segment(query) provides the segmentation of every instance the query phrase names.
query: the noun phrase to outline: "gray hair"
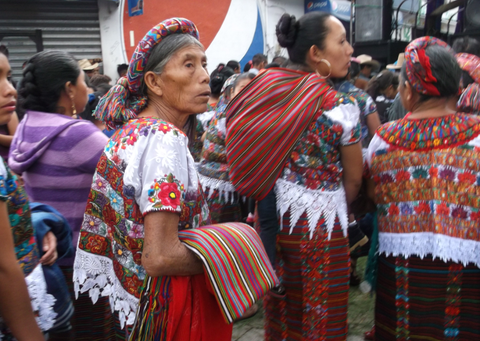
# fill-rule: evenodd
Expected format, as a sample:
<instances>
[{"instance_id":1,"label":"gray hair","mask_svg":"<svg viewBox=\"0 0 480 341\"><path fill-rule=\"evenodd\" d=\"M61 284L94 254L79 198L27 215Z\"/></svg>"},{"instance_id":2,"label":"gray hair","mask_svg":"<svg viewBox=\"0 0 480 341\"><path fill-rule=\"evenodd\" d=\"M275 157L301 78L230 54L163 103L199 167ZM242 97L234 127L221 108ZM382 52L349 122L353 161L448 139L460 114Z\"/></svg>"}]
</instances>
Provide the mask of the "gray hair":
<instances>
[{"instance_id":1,"label":"gray hair","mask_svg":"<svg viewBox=\"0 0 480 341\"><path fill-rule=\"evenodd\" d=\"M161 73L166 65L171 59L174 54L181 49L191 45L196 45L203 48L203 45L194 37L189 34L171 34L163 39L160 43L155 46L152 50L148 60L144 72L144 76L147 72L151 71L157 74ZM144 95L147 95L147 87L142 77L141 90Z\"/></svg>"}]
</instances>

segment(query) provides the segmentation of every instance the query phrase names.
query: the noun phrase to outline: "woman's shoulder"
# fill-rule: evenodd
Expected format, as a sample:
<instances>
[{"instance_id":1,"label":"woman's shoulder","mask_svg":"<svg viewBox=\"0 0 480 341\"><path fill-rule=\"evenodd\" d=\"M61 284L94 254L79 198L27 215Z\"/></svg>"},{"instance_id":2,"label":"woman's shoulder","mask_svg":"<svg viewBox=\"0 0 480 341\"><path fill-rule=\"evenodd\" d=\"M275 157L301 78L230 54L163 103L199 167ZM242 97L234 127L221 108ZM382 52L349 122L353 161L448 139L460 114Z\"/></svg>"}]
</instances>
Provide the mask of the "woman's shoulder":
<instances>
[{"instance_id":1,"label":"woman's shoulder","mask_svg":"<svg viewBox=\"0 0 480 341\"><path fill-rule=\"evenodd\" d=\"M142 117L130 120L118 130L115 136L120 138L134 134L138 134L143 137L147 137L155 135L158 133L162 133L165 135L172 135L182 137L186 137L185 133L174 125L162 119Z\"/></svg>"},{"instance_id":2,"label":"woman's shoulder","mask_svg":"<svg viewBox=\"0 0 480 341\"><path fill-rule=\"evenodd\" d=\"M360 111L356 99L350 95L336 91L330 98L328 102L324 107L323 113L332 119L342 121L346 120L351 121L358 121Z\"/></svg>"}]
</instances>

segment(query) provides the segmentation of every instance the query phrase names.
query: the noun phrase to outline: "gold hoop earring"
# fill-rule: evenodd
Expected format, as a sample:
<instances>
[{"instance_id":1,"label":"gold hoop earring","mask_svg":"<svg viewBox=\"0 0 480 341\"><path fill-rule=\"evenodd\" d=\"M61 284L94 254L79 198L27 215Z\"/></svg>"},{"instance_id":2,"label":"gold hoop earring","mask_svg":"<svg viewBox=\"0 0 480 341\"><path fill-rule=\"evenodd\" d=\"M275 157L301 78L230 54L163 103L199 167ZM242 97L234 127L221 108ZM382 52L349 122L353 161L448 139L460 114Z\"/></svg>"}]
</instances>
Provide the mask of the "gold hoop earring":
<instances>
[{"instance_id":1,"label":"gold hoop earring","mask_svg":"<svg viewBox=\"0 0 480 341\"><path fill-rule=\"evenodd\" d=\"M331 65L329 61L325 59L321 59L320 62L321 64L322 62L325 63L329 68L329 74L326 76L321 75L319 71L318 70L317 68L316 70L316 74L323 79L326 79L330 77L331 75Z\"/></svg>"},{"instance_id":2,"label":"gold hoop earring","mask_svg":"<svg viewBox=\"0 0 480 341\"><path fill-rule=\"evenodd\" d=\"M72 99L72 115L71 117L75 119L79 118L77 117L77 113L75 105L73 98Z\"/></svg>"}]
</instances>

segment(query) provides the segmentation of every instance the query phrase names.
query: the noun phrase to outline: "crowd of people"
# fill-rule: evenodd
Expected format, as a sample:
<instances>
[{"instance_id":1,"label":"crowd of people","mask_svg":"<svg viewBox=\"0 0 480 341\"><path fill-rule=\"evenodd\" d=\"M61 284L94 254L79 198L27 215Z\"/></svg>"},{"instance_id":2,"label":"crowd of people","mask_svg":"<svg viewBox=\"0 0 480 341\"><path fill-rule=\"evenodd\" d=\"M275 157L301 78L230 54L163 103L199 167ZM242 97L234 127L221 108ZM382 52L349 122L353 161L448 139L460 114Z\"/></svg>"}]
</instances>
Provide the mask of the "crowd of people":
<instances>
[{"instance_id":1,"label":"crowd of people","mask_svg":"<svg viewBox=\"0 0 480 341\"><path fill-rule=\"evenodd\" d=\"M376 293L374 328L365 334L365 339L381 341L418 339L459 341L480 339L480 118L480 43L468 37L458 39L452 47L432 36L413 40L396 61L381 71L381 64L366 54L355 57L342 23L329 13L311 12L298 19L285 13L275 27L279 45L287 50L288 57L277 56L271 62L260 52L244 67L234 60L218 65L210 75L206 70L207 58L194 22L177 17L161 21L141 39L129 64L118 65L118 82L99 72L99 65L56 50L36 53L24 65L22 78L18 84L12 80L7 48L0 48L0 285L0 340L154 340L177 341L196 340L231 341L233 322L255 316L262 301L265 313L265 340L346 340L348 332L348 288L355 285ZM358 257L369 255L364 280L355 268Z\"/></svg>"}]
</instances>

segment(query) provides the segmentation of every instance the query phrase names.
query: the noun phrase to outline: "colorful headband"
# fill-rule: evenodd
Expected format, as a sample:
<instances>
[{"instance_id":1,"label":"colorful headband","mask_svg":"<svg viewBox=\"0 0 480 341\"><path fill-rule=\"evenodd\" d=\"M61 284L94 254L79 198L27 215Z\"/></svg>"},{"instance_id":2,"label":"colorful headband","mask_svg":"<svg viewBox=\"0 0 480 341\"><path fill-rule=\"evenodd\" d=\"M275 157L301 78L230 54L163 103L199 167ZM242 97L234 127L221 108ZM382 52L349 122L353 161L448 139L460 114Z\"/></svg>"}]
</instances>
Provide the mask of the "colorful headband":
<instances>
[{"instance_id":1,"label":"colorful headband","mask_svg":"<svg viewBox=\"0 0 480 341\"><path fill-rule=\"evenodd\" d=\"M435 84L437 80L432 73L430 60L425 51L428 46L437 45L442 46L452 52L451 48L443 41L433 37L422 37L411 42L407 47L405 51L405 55L406 71L409 83L411 84L416 91L425 95L434 96L441 96Z\"/></svg>"},{"instance_id":2,"label":"colorful headband","mask_svg":"<svg viewBox=\"0 0 480 341\"><path fill-rule=\"evenodd\" d=\"M142 94L140 89L145 67L146 67L152 49L166 37L172 34L189 34L199 40L199 34L195 24L187 19L181 18L172 18L161 22L150 30L138 44L136 49L129 64L127 75L119 79L116 85L100 100L95 112L96 118L105 122L108 129L115 129L130 119L137 117L138 113L147 105L147 97Z\"/></svg>"},{"instance_id":3,"label":"colorful headband","mask_svg":"<svg viewBox=\"0 0 480 341\"><path fill-rule=\"evenodd\" d=\"M456 55L457 61L462 70L466 71L475 82L476 83L480 83L480 58L474 55L465 53L461 53Z\"/></svg>"}]
</instances>

